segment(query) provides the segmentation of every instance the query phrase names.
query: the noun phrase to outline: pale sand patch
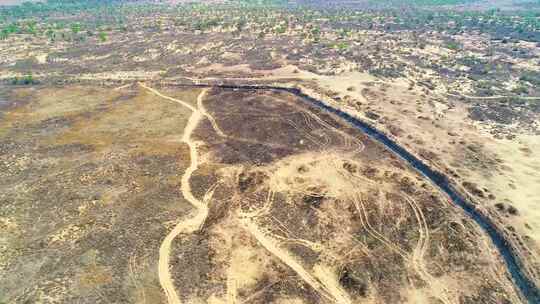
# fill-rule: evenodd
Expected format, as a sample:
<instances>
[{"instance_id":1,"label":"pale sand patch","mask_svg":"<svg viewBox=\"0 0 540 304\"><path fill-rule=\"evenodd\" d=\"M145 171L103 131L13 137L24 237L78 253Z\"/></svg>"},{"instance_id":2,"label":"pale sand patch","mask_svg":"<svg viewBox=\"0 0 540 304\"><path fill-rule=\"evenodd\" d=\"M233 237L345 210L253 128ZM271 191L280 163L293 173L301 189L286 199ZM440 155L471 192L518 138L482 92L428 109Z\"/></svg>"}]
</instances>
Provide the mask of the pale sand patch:
<instances>
[{"instance_id":1,"label":"pale sand patch","mask_svg":"<svg viewBox=\"0 0 540 304\"><path fill-rule=\"evenodd\" d=\"M113 54L106 54L108 55L96 56L84 56L80 59L83 61L94 61L103 60L108 58Z\"/></svg>"},{"instance_id":2,"label":"pale sand patch","mask_svg":"<svg viewBox=\"0 0 540 304\"><path fill-rule=\"evenodd\" d=\"M316 187L321 189L325 189L325 196L335 198L347 198L358 189L358 185L352 182L343 168L343 163L347 156L337 153L326 154L314 153L308 153L292 156L284 159L276 163L277 170L271 173L268 184L271 190L275 192L305 193L307 187ZM299 173L299 168L303 168L302 173ZM353 163L350 158L346 161Z\"/></svg>"},{"instance_id":3,"label":"pale sand patch","mask_svg":"<svg viewBox=\"0 0 540 304\"><path fill-rule=\"evenodd\" d=\"M430 300L430 296L421 290L419 289L410 289L404 292L407 296L407 303L423 304L427 304L434 303Z\"/></svg>"},{"instance_id":4,"label":"pale sand patch","mask_svg":"<svg viewBox=\"0 0 540 304\"><path fill-rule=\"evenodd\" d=\"M50 236L48 239L48 243L55 243L68 242L73 243L79 239L82 235L82 233L81 228L75 225L71 224L69 224Z\"/></svg>"},{"instance_id":5,"label":"pale sand patch","mask_svg":"<svg viewBox=\"0 0 540 304\"><path fill-rule=\"evenodd\" d=\"M24 75L21 73L17 73L9 71L0 71L0 80L11 79L17 77L21 77Z\"/></svg>"},{"instance_id":6,"label":"pale sand patch","mask_svg":"<svg viewBox=\"0 0 540 304\"><path fill-rule=\"evenodd\" d=\"M1 227L3 231L14 230L18 228L18 224L11 218L4 217L0 217L0 229Z\"/></svg>"},{"instance_id":7,"label":"pale sand patch","mask_svg":"<svg viewBox=\"0 0 540 304\"><path fill-rule=\"evenodd\" d=\"M77 78L84 80L105 80L109 79L128 80L149 80L157 77L161 74L165 73L165 71L119 71L115 72L98 73L88 74L82 74Z\"/></svg>"},{"instance_id":8,"label":"pale sand patch","mask_svg":"<svg viewBox=\"0 0 540 304\"><path fill-rule=\"evenodd\" d=\"M226 66L222 64L218 63L214 63L207 66L200 68L199 68L194 71L201 73L214 71L225 72L235 72L248 73L252 73L253 71L249 66L248 64L235 65L231 66Z\"/></svg>"},{"instance_id":9,"label":"pale sand patch","mask_svg":"<svg viewBox=\"0 0 540 304\"><path fill-rule=\"evenodd\" d=\"M337 271L326 265L320 264L314 266L313 270L316 277L330 290L331 290L331 294L341 295L343 299L350 302L351 301L348 296L346 291L344 290L339 282Z\"/></svg>"},{"instance_id":10,"label":"pale sand patch","mask_svg":"<svg viewBox=\"0 0 540 304\"><path fill-rule=\"evenodd\" d=\"M302 300L303 299L295 298L278 298L280 299L276 299L276 303L281 304L304 304L307 303Z\"/></svg>"},{"instance_id":11,"label":"pale sand patch","mask_svg":"<svg viewBox=\"0 0 540 304\"><path fill-rule=\"evenodd\" d=\"M516 59L512 61L513 64L519 68L525 70L537 72L540 71L540 65L536 63L532 60L526 59Z\"/></svg>"},{"instance_id":12,"label":"pale sand patch","mask_svg":"<svg viewBox=\"0 0 540 304\"><path fill-rule=\"evenodd\" d=\"M354 96L361 97L359 89L354 92L350 92L346 90L351 86L356 86L360 89L365 87L365 82L369 82L378 81L379 79L373 76L366 73L356 72L349 72L334 76L322 76L316 79L324 86L328 88L339 92L344 95L349 95ZM399 84L405 86L409 84L404 83Z\"/></svg>"},{"instance_id":13,"label":"pale sand patch","mask_svg":"<svg viewBox=\"0 0 540 304\"><path fill-rule=\"evenodd\" d=\"M229 302L225 301L227 300L215 295L213 295L208 298L206 303L208 304L224 304ZM196 302L192 299L189 300L194 302L192 303L200 303L198 302ZM200 302L201 303L205 303L201 299Z\"/></svg>"},{"instance_id":14,"label":"pale sand patch","mask_svg":"<svg viewBox=\"0 0 540 304\"><path fill-rule=\"evenodd\" d=\"M47 60L48 54L44 53L45 54L40 54L35 56L36 60L39 64L46 64L47 62Z\"/></svg>"},{"instance_id":15,"label":"pale sand patch","mask_svg":"<svg viewBox=\"0 0 540 304\"><path fill-rule=\"evenodd\" d=\"M260 270L265 268L263 260L259 260L257 255L261 254L255 250L242 246L243 247L234 248L231 254L231 258L228 273L228 279L232 281L235 290L252 286L257 283L257 281L262 273Z\"/></svg>"},{"instance_id":16,"label":"pale sand patch","mask_svg":"<svg viewBox=\"0 0 540 304\"><path fill-rule=\"evenodd\" d=\"M508 218L509 221L520 225L514 225L522 228L524 223L527 223L531 231L529 234L535 241L538 246L540 246L540 143L540 136L534 135L520 135L517 140L496 139L485 141L486 148L496 153L511 169L506 171L503 175L495 175L490 181L492 185L490 188L497 198L497 202L510 201L518 210L521 216ZM510 186L510 180L514 186Z\"/></svg>"},{"instance_id":17,"label":"pale sand patch","mask_svg":"<svg viewBox=\"0 0 540 304\"><path fill-rule=\"evenodd\" d=\"M239 53L228 52L224 52L221 57L224 59L238 60L242 59L242 55Z\"/></svg>"}]
</instances>

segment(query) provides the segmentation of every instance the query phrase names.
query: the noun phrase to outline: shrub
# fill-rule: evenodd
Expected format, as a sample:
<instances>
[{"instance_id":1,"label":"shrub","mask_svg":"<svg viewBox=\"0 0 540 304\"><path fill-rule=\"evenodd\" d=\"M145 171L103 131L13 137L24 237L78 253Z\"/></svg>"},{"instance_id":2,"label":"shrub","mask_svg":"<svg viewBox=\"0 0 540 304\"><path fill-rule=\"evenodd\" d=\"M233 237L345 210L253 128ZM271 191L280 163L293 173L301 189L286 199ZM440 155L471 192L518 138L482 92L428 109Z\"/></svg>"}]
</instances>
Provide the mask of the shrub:
<instances>
[{"instance_id":1,"label":"shrub","mask_svg":"<svg viewBox=\"0 0 540 304\"><path fill-rule=\"evenodd\" d=\"M516 87L514 87L511 91L516 94L527 94L528 92L528 88L525 86L520 84Z\"/></svg>"},{"instance_id":2,"label":"shrub","mask_svg":"<svg viewBox=\"0 0 540 304\"><path fill-rule=\"evenodd\" d=\"M450 49L451 50L455 50L455 51L460 49L460 45L458 43L454 42L449 42L446 44L446 48Z\"/></svg>"},{"instance_id":3,"label":"shrub","mask_svg":"<svg viewBox=\"0 0 540 304\"><path fill-rule=\"evenodd\" d=\"M101 31L102 32L99 32L98 36L100 41L102 42L106 42L107 40L107 36L105 32Z\"/></svg>"},{"instance_id":4,"label":"shrub","mask_svg":"<svg viewBox=\"0 0 540 304\"><path fill-rule=\"evenodd\" d=\"M536 86L540 86L540 73L538 72L527 72L520 76L520 80L523 81L525 81L531 83L531 84Z\"/></svg>"},{"instance_id":5,"label":"shrub","mask_svg":"<svg viewBox=\"0 0 540 304\"><path fill-rule=\"evenodd\" d=\"M32 74L28 74L28 75L21 77L23 78L16 77L12 78L11 83L13 85L31 85L38 84L38 81L33 78Z\"/></svg>"},{"instance_id":6,"label":"shrub","mask_svg":"<svg viewBox=\"0 0 540 304\"><path fill-rule=\"evenodd\" d=\"M512 214L510 215L515 215L519 214L519 211L513 206L509 206L508 209L508 213Z\"/></svg>"}]
</instances>

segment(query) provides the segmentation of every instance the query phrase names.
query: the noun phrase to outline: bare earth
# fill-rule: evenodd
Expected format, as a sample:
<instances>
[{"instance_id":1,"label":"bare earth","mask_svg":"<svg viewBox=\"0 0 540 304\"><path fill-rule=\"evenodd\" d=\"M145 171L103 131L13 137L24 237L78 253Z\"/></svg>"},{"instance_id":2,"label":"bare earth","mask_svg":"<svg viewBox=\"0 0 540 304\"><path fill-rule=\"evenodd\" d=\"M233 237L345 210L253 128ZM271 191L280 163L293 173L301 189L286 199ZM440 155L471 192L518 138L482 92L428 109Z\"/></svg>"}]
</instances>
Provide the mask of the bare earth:
<instances>
[{"instance_id":1,"label":"bare earth","mask_svg":"<svg viewBox=\"0 0 540 304\"><path fill-rule=\"evenodd\" d=\"M251 85L295 89L378 129L442 176L495 227L534 289L540 294L540 54L539 5L530 1L488 0L455 5L412 7L409 2L443 3L447 1L409 1L403 10L397 1L288 1L313 5L311 9L281 6L233 1L149 1L76 1L0 8L0 303L214 303L367 303L492 304L527 303L496 246L483 229L426 178L386 148L342 119L285 90L246 88Z\"/></svg>"},{"instance_id":2,"label":"bare earth","mask_svg":"<svg viewBox=\"0 0 540 304\"><path fill-rule=\"evenodd\" d=\"M115 302L121 299L151 303L270 303L405 303L515 302L520 301L497 253L482 231L458 208L393 154L335 117L313 108L294 95L269 91L203 90L182 90L171 87L155 88L148 84L134 84L116 89L78 86L10 90L8 111L3 112L1 140L3 152L2 201L4 205L1 264L3 301Z\"/></svg>"}]
</instances>

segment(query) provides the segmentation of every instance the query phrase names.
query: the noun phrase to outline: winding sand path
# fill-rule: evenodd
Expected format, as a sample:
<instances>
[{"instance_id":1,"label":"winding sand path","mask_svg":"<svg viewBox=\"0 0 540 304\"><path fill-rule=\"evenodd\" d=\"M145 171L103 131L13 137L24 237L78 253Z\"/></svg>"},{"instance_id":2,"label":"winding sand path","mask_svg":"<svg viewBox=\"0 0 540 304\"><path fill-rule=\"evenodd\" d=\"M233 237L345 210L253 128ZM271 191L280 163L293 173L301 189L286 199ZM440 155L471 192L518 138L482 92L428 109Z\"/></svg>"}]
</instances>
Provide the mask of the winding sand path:
<instances>
[{"instance_id":1,"label":"winding sand path","mask_svg":"<svg viewBox=\"0 0 540 304\"><path fill-rule=\"evenodd\" d=\"M207 202L212 196L214 187L206 194L203 201L196 198L193 194L191 189L190 180L193 173L197 170L199 162L197 151L197 143L190 138L198 124L205 115L200 109L196 108L185 102L162 94L156 90L140 83L142 87L156 95L165 99L176 102L190 109L192 113L184 130L182 138L182 142L186 143L189 147L190 153L190 164L184 173L181 179L181 193L188 202L196 208L196 215L188 219L177 224L171 232L164 239L160 247L159 253L158 274L160 283L166 295L169 304L180 304L181 302L175 289L173 280L170 271L170 255L172 242L180 233L191 233L199 230L204 223L208 215L208 209ZM202 104L202 100L206 94L207 90L203 90L198 97L198 104Z\"/></svg>"}]
</instances>

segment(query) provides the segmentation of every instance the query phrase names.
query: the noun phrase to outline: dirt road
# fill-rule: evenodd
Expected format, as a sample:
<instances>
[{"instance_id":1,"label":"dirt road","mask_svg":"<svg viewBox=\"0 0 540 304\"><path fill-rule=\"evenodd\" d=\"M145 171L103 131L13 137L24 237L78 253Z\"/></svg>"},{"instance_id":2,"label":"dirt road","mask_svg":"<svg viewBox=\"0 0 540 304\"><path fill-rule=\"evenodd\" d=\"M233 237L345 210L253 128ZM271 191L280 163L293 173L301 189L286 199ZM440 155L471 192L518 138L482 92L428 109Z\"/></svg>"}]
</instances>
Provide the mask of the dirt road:
<instances>
[{"instance_id":1,"label":"dirt road","mask_svg":"<svg viewBox=\"0 0 540 304\"><path fill-rule=\"evenodd\" d=\"M183 196L189 203L195 207L195 215L186 220L179 222L169 234L165 238L160 246L159 255L158 273L160 283L165 292L169 304L180 304L181 302L175 289L173 280L170 271L170 255L172 242L180 233L191 233L200 229L208 215L207 201L211 198L214 189L210 189L205 196L204 201L197 199L193 194L191 189L190 180L193 173L197 170L199 163L197 148L198 143L192 140L191 136L199 123L205 115L201 109L196 108L185 102L162 94L156 90L141 83L140 85L147 90L160 97L180 104L190 109L192 113L183 131L182 142L186 143L189 147L190 153L190 164L184 173L181 179L181 192ZM198 97L198 104L202 104L202 100L206 94L206 90L203 90Z\"/></svg>"}]
</instances>

